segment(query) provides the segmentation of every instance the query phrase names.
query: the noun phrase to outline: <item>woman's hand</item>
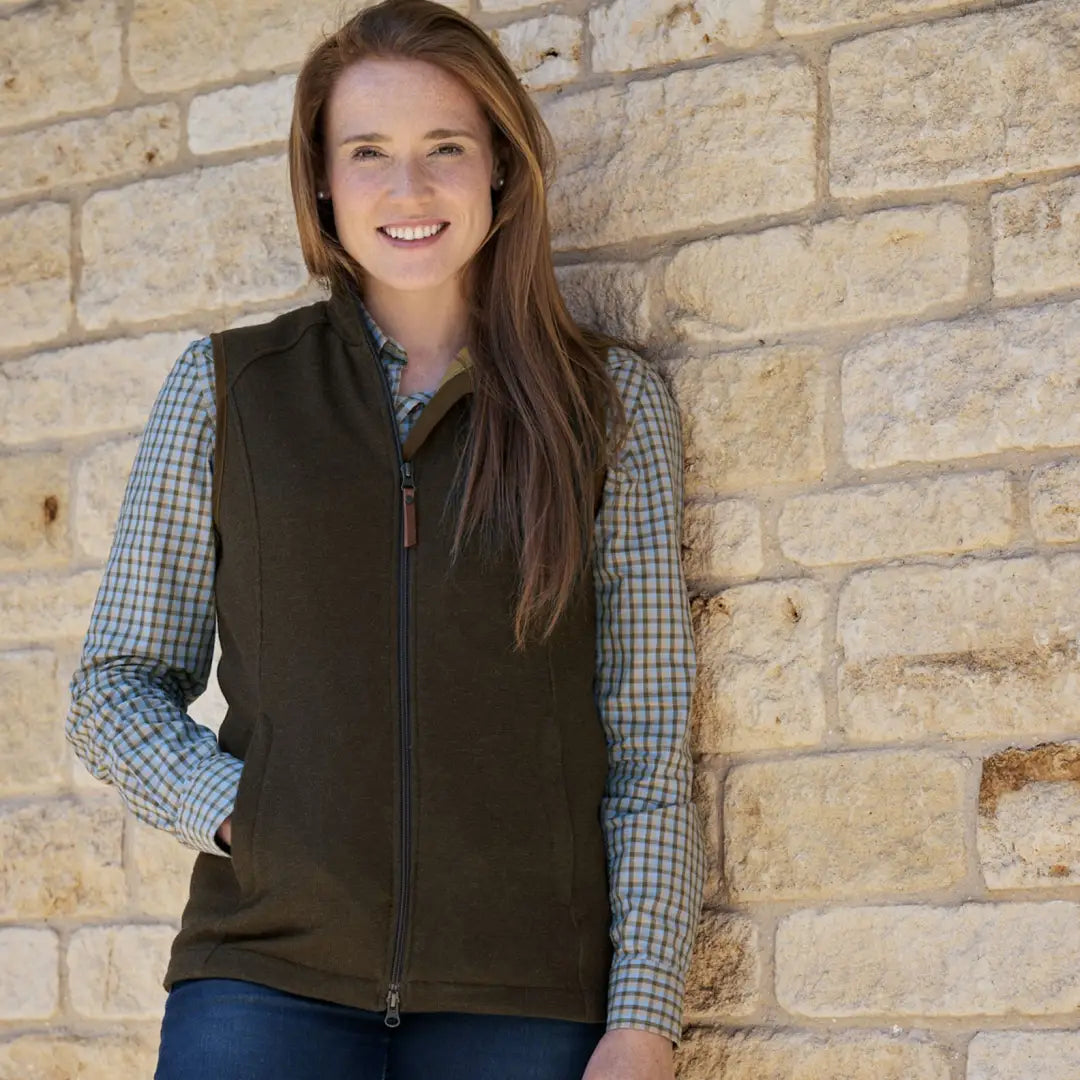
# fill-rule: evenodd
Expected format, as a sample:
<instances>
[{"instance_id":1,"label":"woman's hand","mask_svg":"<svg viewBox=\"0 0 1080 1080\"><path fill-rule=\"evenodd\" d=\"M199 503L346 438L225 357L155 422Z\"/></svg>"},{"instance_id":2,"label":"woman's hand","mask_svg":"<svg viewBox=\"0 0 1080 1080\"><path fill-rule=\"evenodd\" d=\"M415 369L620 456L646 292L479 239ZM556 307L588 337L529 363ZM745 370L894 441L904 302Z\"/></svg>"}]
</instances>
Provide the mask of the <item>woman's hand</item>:
<instances>
[{"instance_id":1,"label":"woman's hand","mask_svg":"<svg viewBox=\"0 0 1080 1080\"><path fill-rule=\"evenodd\" d=\"M636 1029L615 1029L605 1033L592 1054L582 1080L674 1080L673 1047L670 1039L657 1033Z\"/></svg>"},{"instance_id":2,"label":"woman's hand","mask_svg":"<svg viewBox=\"0 0 1080 1080\"><path fill-rule=\"evenodd\" d=\"M225 845L226 849L231 849L231 815L225 819L225 820L218 829L216 835L216 839L221 843Z\"/></svg>"}]
</instances>

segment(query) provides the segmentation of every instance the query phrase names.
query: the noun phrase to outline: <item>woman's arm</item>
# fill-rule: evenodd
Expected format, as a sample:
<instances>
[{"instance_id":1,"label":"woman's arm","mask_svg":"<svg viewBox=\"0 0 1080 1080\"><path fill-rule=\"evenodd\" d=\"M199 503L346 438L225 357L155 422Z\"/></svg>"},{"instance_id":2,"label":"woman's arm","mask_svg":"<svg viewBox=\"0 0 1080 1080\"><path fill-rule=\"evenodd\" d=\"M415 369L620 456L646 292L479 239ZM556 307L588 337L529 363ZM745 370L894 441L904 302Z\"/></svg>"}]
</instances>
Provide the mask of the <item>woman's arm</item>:
<instances>
[{"instance_id":1,"label":"woman's arm","mask_svg":"<svg viewBox=\"0 0 1080 1080\"><path fill-rule=\"evenodd\" d=\"M608 745L609 773L601 810L607 848L615 952L609 980L608 1029L635 1028L659 1033L679 1043L685 979L704 886L704 851L697 814L691 799L692 765L688 745L688 722L695 672L695 657L688 603L680 561L682 516L682 444L677 409L659 376L633 354L615 349L610 366L626 406L629 432L618 462L608 473L596 526L597 671L596 695Z\"/></svg>"},{"instance_id":2,"label":"woman's arm","mask_svg":"<svg viewBox=\"0 0 1080 1080\"><path fill-rule=\"evenodd\" d=\"M194 343L180 356L160 391L144 431L128 483L112 547L94 607L79 669L73 674L66 734L79 758L96 778L116 785L126 805L141 820L174 834L186 847L223 855L214 835L232 808L243 762L221 750L212 731L190 719L185 708L205 690L212 661L215 622L214 597L215 548L210 508L215 421L213 358L209 338Z\"/></svg>"}]
</instances>

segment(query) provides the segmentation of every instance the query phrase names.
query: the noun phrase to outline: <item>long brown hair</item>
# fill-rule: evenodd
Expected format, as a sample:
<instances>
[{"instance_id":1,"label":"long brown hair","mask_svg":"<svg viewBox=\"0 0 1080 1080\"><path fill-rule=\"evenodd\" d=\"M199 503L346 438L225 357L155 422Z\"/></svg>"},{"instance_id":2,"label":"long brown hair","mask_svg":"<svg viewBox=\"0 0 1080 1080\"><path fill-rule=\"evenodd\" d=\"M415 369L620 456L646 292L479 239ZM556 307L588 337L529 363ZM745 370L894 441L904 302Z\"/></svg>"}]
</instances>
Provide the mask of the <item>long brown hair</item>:
<instances>
[{"instance_id":1,"label":"long brown hair","mask_svg":"<svg viewBox=\"0 0 1080 1080\"><path fill-rule=\"evenodd\" d=\"M473 365L474 389L468 444L459 469L461 503L454 535L453 554L474 534L489 546L508 541L520 565L520 587L513 621L517 647L534 631L547 638L571 600L591 557L596 473L607 465L626 424L622 403L604 361L611 339L575 325L557 287L551 253L545 191L554 148L546 125L503 56L479 27L453 10L430 0L387 0L355 15L311 51L298 77L289 145L291 183L303 254L310 273L336 290L361 287L364 273L337 240L331 209L317 200L317 189L324 175L323 121L326 102L338 77L350 65L371 56L425 60L442 68L466 84L490 120L495 156L503 165L504 187L496 194L491 231L467 269L466 295L470 305L469 348Z\"/></svg>"}]
</instances>

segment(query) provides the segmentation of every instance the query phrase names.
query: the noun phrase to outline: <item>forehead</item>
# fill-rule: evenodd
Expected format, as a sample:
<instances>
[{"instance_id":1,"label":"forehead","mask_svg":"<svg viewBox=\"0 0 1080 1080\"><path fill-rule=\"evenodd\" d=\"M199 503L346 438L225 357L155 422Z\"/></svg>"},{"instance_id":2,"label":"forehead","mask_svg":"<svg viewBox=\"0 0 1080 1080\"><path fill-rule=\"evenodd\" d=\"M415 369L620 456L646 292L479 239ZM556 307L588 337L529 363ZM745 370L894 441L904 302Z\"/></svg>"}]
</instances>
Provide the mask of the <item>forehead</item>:
<instances>
[{"instance_id":1,"label":"forehead","mask_svg":"<svg viewBox=\"0 0 1080 1080\"><path fill-rule=\"evenodd\" d=\"M478 137L487 131L487 125L481 106L470 90L456 77L433 63L412 59L373 57L359 61L345 69L332 88L326 108L326 133L330 141L360 131L386 133L390 136L437 129L475 130Z\"/></svg>"}]
</instances>

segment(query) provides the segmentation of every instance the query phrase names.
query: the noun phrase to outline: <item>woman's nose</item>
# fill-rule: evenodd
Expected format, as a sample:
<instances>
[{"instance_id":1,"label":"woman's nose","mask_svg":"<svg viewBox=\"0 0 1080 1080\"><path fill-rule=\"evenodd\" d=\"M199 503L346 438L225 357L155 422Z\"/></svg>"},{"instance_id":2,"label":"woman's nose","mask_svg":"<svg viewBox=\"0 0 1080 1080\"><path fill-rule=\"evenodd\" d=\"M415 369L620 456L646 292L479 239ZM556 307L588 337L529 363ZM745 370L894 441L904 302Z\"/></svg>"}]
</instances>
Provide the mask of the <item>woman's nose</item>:
<instances>
[{"instance_id":1,"label":"woman's nose","mask_svg":"<svg viewBox=\"0 0 1080 1080\"><path fill-rule=\"evenodd\" d=\"M415 196L425 194L430 188L430 180L424 161L410 158L402 158L395 171L393 184L395 193L404 196Z\"/></svg>"}]
</instances>

